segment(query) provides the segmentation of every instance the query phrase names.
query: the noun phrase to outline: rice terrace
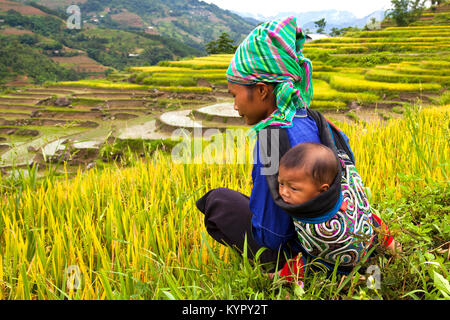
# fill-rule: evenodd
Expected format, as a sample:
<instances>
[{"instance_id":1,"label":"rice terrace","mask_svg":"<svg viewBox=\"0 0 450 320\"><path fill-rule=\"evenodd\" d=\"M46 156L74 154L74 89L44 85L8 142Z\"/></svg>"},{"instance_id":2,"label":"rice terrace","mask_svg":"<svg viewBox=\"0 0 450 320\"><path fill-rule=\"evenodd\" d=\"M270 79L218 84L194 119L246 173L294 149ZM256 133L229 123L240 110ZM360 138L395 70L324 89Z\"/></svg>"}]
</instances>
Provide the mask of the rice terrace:
<instances>
[{"instance_id":1,"label":"rice terrace","mask_svg":"<svg viewBox=\"0 0 450 320\"><path fill-rule=\"evenodd\" d=\"M252 191L252 153L255 142L247 135L250 128L234 107L234 96L228 91L227 71L235 53L195 51L204 45L193 37L174 35L172 20L183 20L185 16L158 16L154 21L133 11L131 7L115 8L116 1L104 1L109 5L94 12L111 18L101 27L91 13L81 29L67 32L67 42L57 33L46 33L37 28L40 17L51 16L61 30L65 28L66 9L73 1L0 1L0 50L6 58L8 43L16 43L25 58L25 47L49 54L45 59L60 78L39 78L34 71L20 73L15 59L2 58L0 69L0 193L2 200L0 211L0 298L7 300L94 300L98 299L155 300L366 300L450 300L450 93L450 3L439 0L424 9L416 20L400 27L388 16L375 28L348 28L335 36L306 40L302 54L311 61L313 96L309 107L320 112L346 134L373 211L388 225L391 233L403 248L396 258L384 253L361 261L349 275L312 269L306 273L302 282L291 283L281 276L269 277L257 259L253 260L214 240L205 229L204 216L196 207L196 200L213 188L228 188L249 196ZM143 63L141 59L147 46L163 47L164 41L184 38L191 47L185 55L178 54L184 47L170 42L173 58ZM106 46L98 51L74 44L76 39L95 39ZM379 286L369 286L370 274L360 271L375 264L381 280ZM216 12L205 16L206 21L228 21ZM82 11L95 1L77 1ZM238 45L257 23L233 43ZM75 79L67 75L71 72L83 74ZM119 45L129 46L118 56ZM29 48L25 41L35 41ZM229 151L235 161L228 161Z\"/></svg>"}]
</instances>

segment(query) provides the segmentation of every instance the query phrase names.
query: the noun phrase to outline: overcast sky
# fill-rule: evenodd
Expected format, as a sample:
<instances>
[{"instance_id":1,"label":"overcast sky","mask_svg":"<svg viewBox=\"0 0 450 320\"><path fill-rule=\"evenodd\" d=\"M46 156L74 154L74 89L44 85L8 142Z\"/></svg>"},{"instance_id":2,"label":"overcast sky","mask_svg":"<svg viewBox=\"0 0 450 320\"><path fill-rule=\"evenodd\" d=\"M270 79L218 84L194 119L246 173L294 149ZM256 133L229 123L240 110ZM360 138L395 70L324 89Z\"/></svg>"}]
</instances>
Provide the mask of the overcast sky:
<instances>
[{"instance_id":1,"label":"overcast sky","mask_svg":"<svg viewBox=\"0 0 450 320\"><path fill-rule=\"evenodd\" d=\"M315 0L241 0L203 0L204 2L213 3L221 8L241 12L246 12L256 14L261 14L265 16L273 16L281 12L287 12L287 11L300 13L310 11L319 11L333 9L344 11L349 11L356 15L359 19L377 10L385 10L389 8L392 0Z\"/></svg>"}]
</instances>

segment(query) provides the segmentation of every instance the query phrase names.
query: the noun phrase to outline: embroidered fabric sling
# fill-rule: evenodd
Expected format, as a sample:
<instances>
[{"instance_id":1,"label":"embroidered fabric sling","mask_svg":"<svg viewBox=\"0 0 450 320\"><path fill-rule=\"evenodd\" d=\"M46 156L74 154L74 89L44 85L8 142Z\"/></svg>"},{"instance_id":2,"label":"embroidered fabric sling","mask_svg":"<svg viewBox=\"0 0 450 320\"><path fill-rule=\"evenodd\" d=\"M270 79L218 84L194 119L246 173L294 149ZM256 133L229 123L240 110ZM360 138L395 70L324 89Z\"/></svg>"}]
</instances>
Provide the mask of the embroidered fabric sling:
<instances>
[{"instance_id":1,"label":"embroidered fabric sling","mask_svg":"<svg viewBox=\"0 0 450 320\"><path fill-rule=\"evenodd\" d=\"M270 191L275 203L292 216L300 244L303 249L310 257L315 258L329 266L333 267L339 257L339 271L349 272L361 259L375 241L376 237L375 229L379 225L373 218L361 178L355 167L353 155L339 130L334 125L327 121L320 112L308 109L308 115L314 119L317 125L321 142L333 150L340 160L340 169L338 174L329 189L306 203L299 205L291 205L284 202L278 192L277 174L266 176ZM264 164L270 165L270 151L274 143L278 145L280 159L291 147L285 129L275 126L270 126L260 131L259 136L268 140L260 144L260 155ZM278 130L278 141L271 141L270 137L277 136L269 133L260 134L265 131L269 132L272 130Z\"/></svg>"}]
</instances>

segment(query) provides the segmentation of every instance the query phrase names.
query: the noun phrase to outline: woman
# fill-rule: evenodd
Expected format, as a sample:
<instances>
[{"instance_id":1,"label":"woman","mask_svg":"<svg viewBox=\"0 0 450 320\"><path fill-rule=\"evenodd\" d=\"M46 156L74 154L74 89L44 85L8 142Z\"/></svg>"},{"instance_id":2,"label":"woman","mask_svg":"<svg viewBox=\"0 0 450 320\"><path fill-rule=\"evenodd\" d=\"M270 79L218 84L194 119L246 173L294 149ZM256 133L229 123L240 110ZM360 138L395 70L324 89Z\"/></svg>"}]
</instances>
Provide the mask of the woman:
<instances>
[{"instance_id":1,"label":"woman","mask_svg":"<svg viewBox=\"0 0 450 320\"><path fill-rule=\"evenodd\" d=\"M262 263L272 262L283 269L282 275L289 275L287 261L297 255L296 265L304 265L306 256L314 258L332 270L336 259L344 259L338 270L344 273L350 272L353 268L377 241L377 229L382 226L387 232L387 227L371 211L359 175L354 167L355 161L346 136L323 117L319 112L308 109L312 97L311 62L301 54L306 37L297 25L294 16L281 20L277 20L260 25L248 36L238 48L227 71L228 88L235 100L235 108L257 135L254 157L255 162L252 172L253 187L250 197L230 189L222 188L211 190L197 201L197 206L205 215L205 226L210 235L219 242L229 245L242 252L246 238L250 259L262 246L268 249L259 257ZM277 177L279 160L291 147L304 142L321 143L331 148L345 163L329 188L315 199L300 205L291 205L283 201L279 193ZM386 247L394 240L384 231L385 236L382 242ZM349 188L359 196L354 199L343 191ZM367 240L354 241L361 236L367 236ZM365 227L360 230L354 226Z\"/></svg>"},{"instance_id":2,"label":"woman","mask_svg":"<svg viewBox=\"0 0 450 320\"><path fill-rule=\"evenodd\" d=\"M311 62L301 54L305 40L305 35L298 26L293 16L283 20L277 20L260 25L250 33L237 50L227 71L228 88L235 100L234 107L249 125L254 125L251 130L259 135L255 148L256 161L252 171L253 187L250 198L234 190L223 188L211 190L197 201L197 206L205 215L205 225L208 232L215 240L243 251L245 238L248 246L248 254L250 258L262 247L268 248L260 257L261 263L278 262L278 266L283 266L286 259L295 256L300 250L295 229L291 217L275 203L272 198L267 180L268 175L263 172L267 166L261 154L265 148L279 150L277 161L290 146L280 146L275 142L267 135L261 140L261 133L272 128L280 129L279 136L287 136L291 146L304 142L320 142L318 129L313 118L307 115L306 109L309 105L312 95L311 73L312 69ZM279 169L275 160L271 176Z\"/></svg>"}]
</instances>

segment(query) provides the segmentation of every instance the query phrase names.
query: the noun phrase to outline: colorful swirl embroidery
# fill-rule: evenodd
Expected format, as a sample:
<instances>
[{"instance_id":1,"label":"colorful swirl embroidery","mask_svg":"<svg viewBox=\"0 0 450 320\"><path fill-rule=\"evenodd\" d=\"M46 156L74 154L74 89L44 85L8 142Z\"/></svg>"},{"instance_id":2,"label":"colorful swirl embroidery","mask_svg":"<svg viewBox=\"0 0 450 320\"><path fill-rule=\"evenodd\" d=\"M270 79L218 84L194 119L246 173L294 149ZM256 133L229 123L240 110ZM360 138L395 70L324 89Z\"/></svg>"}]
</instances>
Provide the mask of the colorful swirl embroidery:
<instances>
[{"instance_id":1,"label":"colorful swirl embroidery","mask_svg":"<svg viewBox=\"0 0 450 320\"><path fill-rule=\"evenodd\" d=\"M325 222L316 224L305 223L298 220L294 220L294 224L302 247L314 258L319 258L330 264L334 264L339 257L340 265L347 266L354 266L367 251L370 241L374 234L370 207L361 178L355 167L347 155L343 152L337 152L342 164L342 178L341 183L343 198L343 202L347 202L347 208L345 211L339 210L332 218Z\"/></svg>"}]
</instances>

